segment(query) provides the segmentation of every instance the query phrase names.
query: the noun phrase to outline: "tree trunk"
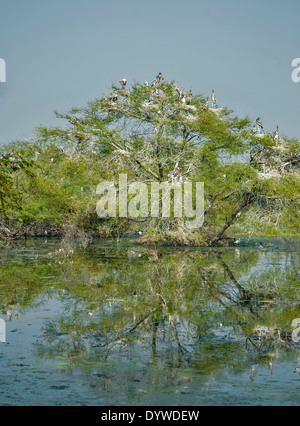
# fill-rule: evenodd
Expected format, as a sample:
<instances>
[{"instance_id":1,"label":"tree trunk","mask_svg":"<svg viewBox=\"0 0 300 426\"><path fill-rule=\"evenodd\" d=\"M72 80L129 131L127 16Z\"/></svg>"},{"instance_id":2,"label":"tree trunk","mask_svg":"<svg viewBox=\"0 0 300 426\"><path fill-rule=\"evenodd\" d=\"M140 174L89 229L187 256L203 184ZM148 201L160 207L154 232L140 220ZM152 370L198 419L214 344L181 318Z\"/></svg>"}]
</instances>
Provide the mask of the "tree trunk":
<instances>
[{"instance_id":1,"label":"tree trunk","mask_svg":"<svg viewBox=\"0 0 300 426\"><path fill-rule=\"evenodd\" d=\"M250 204L251 204L251 198L249 193L247 193L245 198L244 200L238 207L231 216L229 220L227 222L222 229L212 241L212 245L213 244L219 241L222 237L226 231L232 224L233 222L236 218L238 214L239 213L247 206Z\"/></svg>"}]
</instances>

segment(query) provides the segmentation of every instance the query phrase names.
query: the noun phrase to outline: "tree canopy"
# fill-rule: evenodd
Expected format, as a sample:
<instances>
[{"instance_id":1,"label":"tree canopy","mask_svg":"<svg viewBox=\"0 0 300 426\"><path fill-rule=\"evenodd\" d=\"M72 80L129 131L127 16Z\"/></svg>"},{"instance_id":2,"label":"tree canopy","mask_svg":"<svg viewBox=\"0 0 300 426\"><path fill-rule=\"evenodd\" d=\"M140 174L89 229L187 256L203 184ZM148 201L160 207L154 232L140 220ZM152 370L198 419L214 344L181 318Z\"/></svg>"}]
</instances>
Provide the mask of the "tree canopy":
<instances>
[{"instance_id":1,"label":"tree canopy","mask_svg":"<svg viewBox=\"0 0 300 426\"><path fill-rule=\"evenodd\" d=\"M16 169L7 161L1 160L0 177L3 181L1 196L2 214L13 222L47 222L62 225L67 222L92 230L97 235L122 235L142 228L145 234L141 241L162 241L189 244L215 244L222 240L229 230L231 235L245 234L252 235L261 234L274 235L299 233L299 212L300 186L299 181L300 141L279 136L278 132L266 133L256 128L248 117L240 118L226 108L221 108L212 96L212 105L208 97L183 90L174 82L167 82L159 74L152 84L134 83L130 89L120 80L121 87L113 86L111 95L89 102L84 108L74 108L67 113L55 113L67 123L62 127L48 128L40 127L33 141L29 143L17 143L9 147L15 154L21 146L25 152L26 164L20 160ZM126 172L129 181L182 183L187 182L205 182L205 215L203 228L191 230L186 227L183 218L153 218L133 220L129 218L101 219L96 216L96 187L103 179L118 182L118 176ZM34 176L23 173L31 161L37 163ZM18 203L23 209L17 210L15 204L8 202L16 190Z\"/></svg>"}]
</instances>

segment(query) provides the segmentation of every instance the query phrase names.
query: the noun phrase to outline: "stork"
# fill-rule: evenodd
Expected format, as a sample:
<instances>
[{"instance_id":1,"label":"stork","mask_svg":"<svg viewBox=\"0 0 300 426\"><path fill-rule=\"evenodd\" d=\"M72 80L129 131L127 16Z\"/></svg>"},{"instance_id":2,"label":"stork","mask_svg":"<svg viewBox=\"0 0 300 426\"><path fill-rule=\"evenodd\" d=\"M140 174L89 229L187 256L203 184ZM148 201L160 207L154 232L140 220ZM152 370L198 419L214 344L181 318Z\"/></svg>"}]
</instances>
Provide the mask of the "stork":
<instances>
[{"instance_id":1,"label":"stork","mask_svg":"<svg viewBox=\"0 0 300 426\"><path fill-rule=\"evenodd\" d=\"M277 141L279 140L279 127L278 125L274 134L274 140Z\"/></svg>"},{"instance_id":2,"label":"stork","mask_svg":"<svg viewBox=\"0 0 300 426\"><path fill-rule=\"evenodd\" d=\"M183 90L178 88L176 88L176 91L178 95L178 100L181 102L186 103L186 96ZM185 101L183 100L184 98L185 100Z\"/></svg>"},{"instance_id":3,"label":"stork","mask_svg":"<svg viewBox=\"0 0 300 426\"><path fill-rule=\"evenodd\" d=\"M156 79L158 82L159 84L161 82L162 78L162 73L159 73L156 78Z\"/></svg>"},{"instance_id":4,"label":"stork","mask_svg":"<svg viewBox=\"0 0 300 426\"><path fill-rule=\"evenodd\" d=\"M258 117L256 121L256 125L258 126L258 130L259 132L264 129L264 126L263 125L260 117Z\"/></svg>"},{"instance_id":5,"label":"stork","mask_svg":"<svg viewBox=\"0 0 300 426\"><path fill-rule=\"evenodd\" d=\"M215 108L216 104L216 96L214 90L212 90L212 95L211 96L213 108Z\"/></svg>"},{"instance_id":6,"label":"stork","mask_svg":"<svg viewBox=\"0 0 300 426\"><path fill-rule=\"evenodd\" d=\"M128 81L124 78L125 79L122 79L118 82L121 84L121 88L124 90L126 86L127 82Z\"/></svg>"}]
</instances>

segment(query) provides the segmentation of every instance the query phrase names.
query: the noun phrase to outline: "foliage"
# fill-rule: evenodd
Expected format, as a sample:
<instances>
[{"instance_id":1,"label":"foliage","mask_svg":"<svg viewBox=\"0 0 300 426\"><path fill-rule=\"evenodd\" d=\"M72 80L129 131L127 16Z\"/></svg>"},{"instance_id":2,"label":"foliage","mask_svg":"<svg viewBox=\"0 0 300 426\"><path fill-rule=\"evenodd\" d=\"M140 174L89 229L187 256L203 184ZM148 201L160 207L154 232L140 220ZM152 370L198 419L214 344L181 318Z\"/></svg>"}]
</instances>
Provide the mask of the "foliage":
<instances>
[{"instance_id":1,"label":"foliage","mask_svg":"<svg viewBox=\"0 0 300 426\"><path fill-rule=\"evenodd\" d=\"M299 196L300 192L299 175L299 141L276 137L272 134L261 135L254 131L248 118L241 119L225 108L210 108L206 98L199 94L186 93L173 82L167 82L158 77L151 85L136 83L129 89L113 87L114 95L89 102L85 108L75 108L65 114L55 113L58 117L68 122L64 128L39 128L35 140L30 143L14 144L14 149L23 149L27 163L19 157L17 170L14 161L3 156L0 170L2 214L7 218L24 223L48 221L57 224L71 223L92 230L98 235L118 235L142 229L149 237L148 242L162 240L188 244L204 244L217 243L232 226L233 234L240 231L244 234L291 234L299 232ZM205 219L203 228L193 231L186 228L183 220L176 218L151 220L99 219L95 211L97 201L96 188L101 181L118 181L119 173L127 173L129 182L168 181L177 184L188 182L205 182ZM35 175L25 174L30 162L37 162ZM23 208L18 211L17 204Z\"/></svg>"},{"instance_id":2,"label":"foliage","mask_svg":"<svg viewBox=\"0 0 300 426\"><path fill-rule=\"evenodd\" d=\"M2 153L0 156L0 214L5 218L3 219L8 220L8 208L20 209L19 197L20 195L18 185L18 178L24 173L31 178L34 176L33 169L34 164L32 160L27 158L26 153L22 150L14 150L8 153Z\"/></svg>"}]
</instances>

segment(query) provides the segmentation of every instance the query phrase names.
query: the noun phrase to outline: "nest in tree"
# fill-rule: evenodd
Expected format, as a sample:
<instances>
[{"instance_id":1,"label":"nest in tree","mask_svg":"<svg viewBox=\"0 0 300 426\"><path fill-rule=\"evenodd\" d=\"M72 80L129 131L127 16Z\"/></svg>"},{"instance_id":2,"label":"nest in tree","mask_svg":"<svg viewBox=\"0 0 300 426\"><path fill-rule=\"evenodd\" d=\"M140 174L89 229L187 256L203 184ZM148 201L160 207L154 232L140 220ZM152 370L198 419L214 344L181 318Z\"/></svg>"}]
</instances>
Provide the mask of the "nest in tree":
<instances>
[{"instance_id":1,"label":"nest in tree","mask_svg":"<svg viewBox=\"0 0 300 426\"><path fill-rule=\"evenodd\" d=\"M117 102L114 102L110 100L106 99L104 99L102 103L102 108L107 111L110 112L114 112L118 110L118 106Z\"/></svg>"},{"instance_id":2,"label":"nest in tree","mask_svg":"<svg viewBox=\"0 0 300 426\"><path fill-rule=\"evenodd\" d=\"M118 92L119 95L126 97L130 97L130 93L131 95L130 91L127 91L123 89L119 89Z\"/></svg>"}]
</instances>

